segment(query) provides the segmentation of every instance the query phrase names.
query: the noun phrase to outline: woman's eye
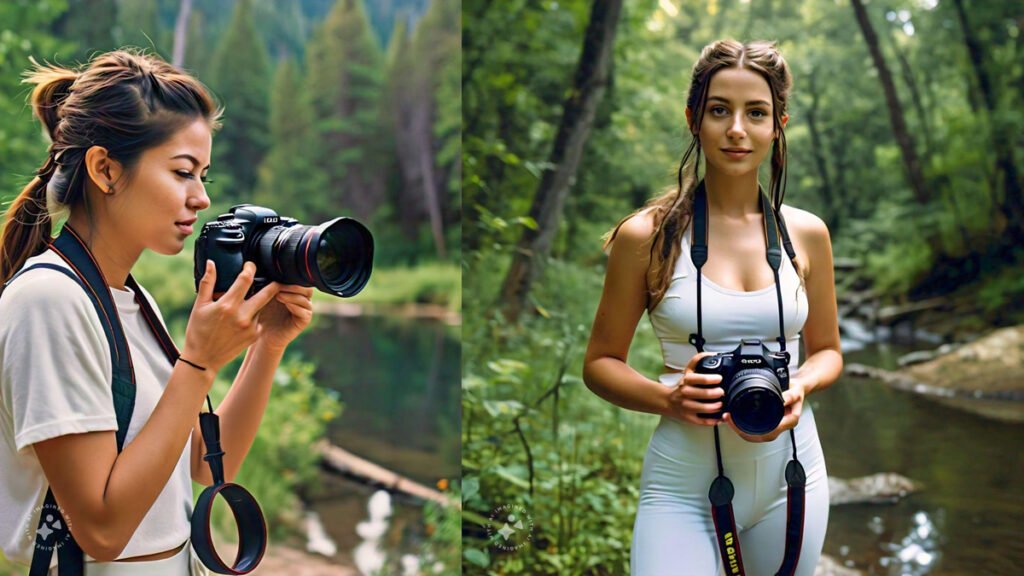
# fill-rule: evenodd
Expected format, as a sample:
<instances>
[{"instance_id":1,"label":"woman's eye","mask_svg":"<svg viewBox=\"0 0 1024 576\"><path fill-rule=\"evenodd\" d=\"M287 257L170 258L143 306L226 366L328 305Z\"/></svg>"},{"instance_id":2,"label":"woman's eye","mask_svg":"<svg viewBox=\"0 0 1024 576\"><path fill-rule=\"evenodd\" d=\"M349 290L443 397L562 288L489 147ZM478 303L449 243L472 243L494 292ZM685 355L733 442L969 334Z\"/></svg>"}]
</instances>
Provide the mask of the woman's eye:
<instances>
[{"instance_id":1,"label":"woman's eye","mask_svg":"<svg viewBox=\"0 0 1024 576\"><path fill-rule=\"evenodd\" d=\"M755 118L763 118L767 116L765 112L761 110L754 110L750 113L752 114L756 114Z\"/></svg>"},{"instance_id":2,"label":"woman's eye","mask_svg":"<svg viewBox=\"0 0 1024 576\"><path fill-rule=\"evenodd\" d=\"M179 170L174 172L181 177L188 179L194 179L194 175L190 172L183 170ZM204 175L199 178L204 183L213 183L213 180Z\"/></svg>"},{"instance_id":3,"label":"woman's eye","mask_svg":"<svg viewBox=\"0 0 1024 576\"><path fill-rule=\"evenodd\" d=\"M723 115L720 113L724 113L727 112L725 108L720 106L716 106L711 109L712 114L718 116Z\"/></svg>"}]
</instances>

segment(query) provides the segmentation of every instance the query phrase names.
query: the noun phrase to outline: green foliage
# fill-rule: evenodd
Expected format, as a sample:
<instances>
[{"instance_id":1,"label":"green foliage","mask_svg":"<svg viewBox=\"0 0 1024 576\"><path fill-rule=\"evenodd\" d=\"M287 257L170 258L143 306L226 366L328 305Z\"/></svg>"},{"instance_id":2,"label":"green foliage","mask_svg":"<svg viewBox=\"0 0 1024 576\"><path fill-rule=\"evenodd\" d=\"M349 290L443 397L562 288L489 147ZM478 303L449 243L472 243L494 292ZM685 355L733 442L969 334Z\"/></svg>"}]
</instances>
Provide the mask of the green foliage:
<instances>
[{"instance_id":1,"label":"green foliage","mask_svg":"<svg viewBox=\"0 0 1024 576\"><path fill-rule=\"evenodd\" d=\"M226 35L215 52L211 66L212 85L225 108L222 127L214 142L214 165L227 176L222 187L226 197L235 200L248 199L254 190L257 179L256 167L262 160L269 145L267 123L269 104L269 87L272 73L264 45L260 39L251 14L250 0L239 0Z\"/></svg>"},{"instance_id":2,"label":"green foliage","mask_svg":"<svg viewBox=\"0 0 1024 576\"><path fill-rule=\"evenodd\" d=\"M460 508L453 506L444 506L432 501L427 501L424 506L424 521L427 527L428 538L423 544L420 555L421 565L421 574L442 576L440 575L461 574L461 527L462 517ZM455 480L451 485L451 489L445 492L456 502L460 501L460 480Z\"/></svg>"},{"instance_id":3,"label":"green foliage","mask_svg":"<svg viewBox=\"0 0 1024 576\"><path fill-rule=\"evenodd\" d=\"M325 182L316 216L324 219L341 206L363 219L368 218L381 203L389 142L383 129L383 56L369 26L362 0L336 2L323 24L314 34L307 51L306 91L311 95L316 140L315 165L324 175Z\"/></svg>"},{"instance_id":4,"label":"green foliage","mask_svg":"<svg viewBox=\"0 0 1024 576\"><path fill-rule=\"evenodd\" d=\"M315 367L311 364L287 357L275 373L272 393L255 439L235 482L244 486L258 499L273 538L282 538L300 532L300 526L302 505L295 493L300 486L315 487L318 480L319 455L313 447L324 436L327 424L341 413L341 404L335 392L316 384L312 376ZM233 516L225 505L215 510L214 523L220 534L230 539L235 537ZM227 393L231 383L224 379L218 379L210 393L215 409ZM201 491L201 485L194 484L196 498Z\"/></svg>"},{"instance_id":5,"label":"green foliage","mask_svg":"<svg viewBox=\"0 0 1024 576\"><path fill-rule=\"evenodd\" d=\"M487 251L477 255L466 270L467 300L465 304L463 392L463 450L464 492L463 553L465 574L618 574L628 572L628 554L642 452L655 420L649 416L621 411L585 389L580 374L589 325L601 292L602 268L552 260L532 296L538 314L515 327L489 308L502 279L485 271L503 267L510 258ZM521 505L530 515L534 527L530 543L517 551L502 551L486 529L496 507ZM648 323L641 323L631 351L631 365L652 377L660 370L661 356ZM534 465L532 498L527 445Z\"/></svg>"},{"instance_id":6,"label":"green foliage","mask_svg":"<svg viewBox=\"0 0 1024 576\"><path fill-rule=\"evenodd\" d=\"M270 120L270 133L273 144L265 160L259 169L259 186L253 197L253 203L269 206L280 206L283 212L287 206L287 215L307 224L319 223L315 215L322 211L319 191L324 187L324 175L313 163L316 141L311 135L313 128L309 98L300 88L303 82L299 68L290 58L278 63L271 97Z\"/></svg>"},{"instance_id":7,"label":"green foliage","mask_svg":"<svg viewBox=\"0 0 1024 576\"><path fill-rule=\"evenodd\" d=\"M31 64L29 56L41 57L69 50L72 45L69 41L57 38L47 32L48 28L68 6L65 1L46 2L0 3L0 22L5 23L0 33L0 113L5 120L0 126L0 157L3 169L0 173L0 209L6 209L9 202L32 178L45 159L48 144L42 134L42 127L32 116L31 107L26 104L30 91L27 86L21 84L22 74Z\"/></svg>"}]
</instances>

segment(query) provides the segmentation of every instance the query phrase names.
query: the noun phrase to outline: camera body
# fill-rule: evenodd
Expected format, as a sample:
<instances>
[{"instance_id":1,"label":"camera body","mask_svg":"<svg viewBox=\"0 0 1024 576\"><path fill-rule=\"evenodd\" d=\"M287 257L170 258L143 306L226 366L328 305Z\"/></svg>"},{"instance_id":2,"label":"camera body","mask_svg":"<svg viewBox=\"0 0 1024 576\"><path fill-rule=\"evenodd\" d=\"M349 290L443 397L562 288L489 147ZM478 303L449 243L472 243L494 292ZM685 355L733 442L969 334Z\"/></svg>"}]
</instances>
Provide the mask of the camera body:
<instances>
[{"instance_id":1,"label":"camera body","mask_svg":"<svg viewBox=\"0 0 1024 576\"><path fill-rule=\"evenodd\" d=\"M226 292L234 282L247 260L256 264L255 278L246 298L275 281L285 284L312 287L336 296L349 297L359 292L369 280L373 255L373 239L369 231L354 219L339 217L318 226L301 225L295 218L283 217L270 208L248 204L232 206L229 212L205 224L195 244L194 278L197 291L208 260L213 260L216 267L216 281L213 292L219 294Z\"/></svg>"},{"instance_id":2,"label":"camera body","mask_svg":"<svg viewBox=\"0 0 1024 576\"><path fill-rule=\"evenodd\" d=\"M772 431L777 427L784 413L784 402L781 394L789 387L789 352L775 352L766 347L760 339L743 339L740 345L731 351L704 357L697 363L695 373L722 375L722 382L715 386L723 388L725 393L721 399L724 407L719 412L698 414L703 418L720 419L723 412L728 412L739 429L751 435L761 435ZM704 403L713 403L719 400L705 400Z\"/></svg>"},{"instance_id":3,"label":"camera body","mask_svg":"<svg viewBox=\"0 0 1024 576\"><path fill-rule=\"evenodd\" d=\"M197 291L199 282L205 272L207 259L214 260L217 275L214 293L222 293L227 291L243 268L247 253L252 251L246 249L254 240L262 229L276 225L291 226L298 224L297 220L290 218L282 218L275 212L268 208L249 205L241 205L230 208L229 213L220 215L216 220L205 224L195 244L195 268L194 273ZM271 282L257 264L256 276L250 291L250 295L260 290Z\"/></svg>"}]
</instances>

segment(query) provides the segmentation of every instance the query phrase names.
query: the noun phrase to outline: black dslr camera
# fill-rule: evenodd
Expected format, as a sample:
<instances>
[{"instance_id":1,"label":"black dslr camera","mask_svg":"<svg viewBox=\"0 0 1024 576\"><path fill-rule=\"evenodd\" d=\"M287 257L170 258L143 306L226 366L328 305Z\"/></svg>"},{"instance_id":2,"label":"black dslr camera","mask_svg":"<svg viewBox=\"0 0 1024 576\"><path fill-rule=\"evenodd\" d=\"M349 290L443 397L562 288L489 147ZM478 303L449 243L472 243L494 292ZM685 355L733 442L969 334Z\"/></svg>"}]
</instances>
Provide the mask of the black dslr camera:
<instances>
[{"instance_id":1,"label":"black dslr camera","mask_svg":"<svg viewBox=\"0 0 1024 576\"><path fill-rule=\"evenodd\" d=\"M244 263L251 260L256 266L256 276L247 298L275 280L283 284L317 287L320 291L342 297L351 297L363 289L370 277L373 257L373 238L368 229L354 219L339 217L318 226L301 225L294 218L280 217L273 209L247 204L233 206L229 212L204 225L195 245L194 276L197 291L209 258L216 264L215 294L226 292L242 270Z\"/></svg>"},{"instance_id":2,"label":"black dslr camera","mask_svg":"<svg viewBox=\"0 0 1024 576\"><path fill-rule=\"evenodd\" d=\"M723 412L729 412L736 426L745 433L753 435L762 435L776 429L784 414L784 402L782 394L789 386L789 352L773 352L758 339L743 339L738 347L731 351L701 358L695 369L696 373L722 375L722 382L715 387L722 387L726 393L722 396L723 410L719 412L698 414L703 418L721 418ZM719 400L704 400L703 403L713 403Z\"/></svg>"}]
</instances>

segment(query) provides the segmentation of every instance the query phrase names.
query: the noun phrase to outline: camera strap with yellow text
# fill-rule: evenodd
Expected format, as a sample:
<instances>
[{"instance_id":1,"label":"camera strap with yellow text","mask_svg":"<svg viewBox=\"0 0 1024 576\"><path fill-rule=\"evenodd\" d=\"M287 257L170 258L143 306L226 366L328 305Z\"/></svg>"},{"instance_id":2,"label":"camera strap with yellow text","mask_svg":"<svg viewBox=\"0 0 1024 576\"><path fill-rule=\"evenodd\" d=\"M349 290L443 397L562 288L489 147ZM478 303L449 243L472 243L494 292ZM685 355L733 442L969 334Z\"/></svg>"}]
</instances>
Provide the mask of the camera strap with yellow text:
<instances>
[{"instance_id":1,"label":"camera strap with yellow text","mask_svg":"<svg viewBox=\"0 0 1024 576\"><path fill-rule=\"evenodd\" d=\"M725 476L721 453L719 430L716 424L714 434L718 473L709 490L717 541L726 575L744 576L744 572L739 539L732 507L734 488L730 480ZM787 465L785 472L787 484L787 515L784 558L776 576L790 576L795 574L803 539L806 475L796 456L795 431L790 429L794 457ZM705 342L702 331L701 270L708 258L708 208L705 184L702 179L695 190L691 237L691 259L697 271L697 332L690 335L690 342L699 353L704 351ZM782 252L780 248L779 235L788 258L795 263L795 253L780 211L776 213L765 194L759 189L767 243L767 260L773 271L778 300L780 336L777 340L782 352L786 350L781 287L779 275Z\"/></svg>"}]
</instances>

